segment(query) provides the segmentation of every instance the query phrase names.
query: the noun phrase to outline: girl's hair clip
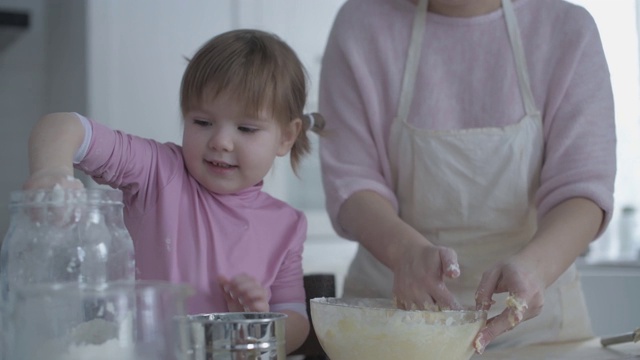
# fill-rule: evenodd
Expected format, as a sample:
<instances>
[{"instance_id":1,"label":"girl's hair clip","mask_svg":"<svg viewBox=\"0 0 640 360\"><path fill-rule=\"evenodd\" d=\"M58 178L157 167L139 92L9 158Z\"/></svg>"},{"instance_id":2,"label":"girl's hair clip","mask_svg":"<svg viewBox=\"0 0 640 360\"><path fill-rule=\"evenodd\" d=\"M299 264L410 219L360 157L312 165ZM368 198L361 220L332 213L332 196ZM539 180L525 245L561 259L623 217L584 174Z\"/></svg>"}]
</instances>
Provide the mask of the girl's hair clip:
<instances>
[{"instance_id":1,"label":"girl's hair clip","mask_svg":"<svg viewBox=\"0 0 640 360\"><path fill-rule=\"evenodd\" d=\"M323 116L320 113L314 112L312 113L308 113L303 115L302 119L306 126L306 130L310 130L318 134L322 133L325 126L325 121Z\"/></svg>"}]
</instances>

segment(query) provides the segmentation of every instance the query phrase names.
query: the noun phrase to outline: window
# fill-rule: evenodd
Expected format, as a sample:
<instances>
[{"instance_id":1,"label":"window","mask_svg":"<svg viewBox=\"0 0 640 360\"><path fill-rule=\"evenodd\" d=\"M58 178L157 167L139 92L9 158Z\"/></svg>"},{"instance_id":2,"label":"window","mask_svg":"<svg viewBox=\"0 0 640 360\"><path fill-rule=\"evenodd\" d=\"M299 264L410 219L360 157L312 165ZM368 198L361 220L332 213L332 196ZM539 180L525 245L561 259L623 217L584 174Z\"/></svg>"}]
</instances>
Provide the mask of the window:
<instances>
[{"instance_id":1,"label":"window","mask_svg":"<svg viewBox=\"0 0 640 360\"><path fill-rule=\"evenodd\" d=\"M640 139L640 92L638 52L638 5L636 0L603 1L599 0L569 0L586 8L594 18L598 26L610 71L615 104L617 135L618 140L617 151L617 175L615 187L615 208L612 221L607 230L599 240L592 244L590 258L596 260L614 260L619 258L619 244L622 209L629 207L640 210ZM640 233L635 231L636 243L640 241Z\"/></svg>"}]
</instances>

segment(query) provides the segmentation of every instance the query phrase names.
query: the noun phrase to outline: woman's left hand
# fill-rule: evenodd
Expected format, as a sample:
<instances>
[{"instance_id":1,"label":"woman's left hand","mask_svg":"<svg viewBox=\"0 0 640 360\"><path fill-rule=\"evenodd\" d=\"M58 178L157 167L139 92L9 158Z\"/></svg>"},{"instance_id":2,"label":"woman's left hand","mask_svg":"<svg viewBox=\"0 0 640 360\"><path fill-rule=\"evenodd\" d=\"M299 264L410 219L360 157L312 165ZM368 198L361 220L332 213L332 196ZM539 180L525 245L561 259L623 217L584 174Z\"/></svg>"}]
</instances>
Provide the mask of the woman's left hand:
<instances>
[{"instance_id":1,"label":"woman's left hand","mask_svg":"<svg viewBox=\"0 0 640 360\"><path fill-rule=\"evenodd\" d=\"M478 333L473 344L477 352L481 354L489 343L501 334L515 327L521 322L539 315L543 307L545 286L535 266L529 264L514 257L505 262L501 263L486 271L483 275L476 293L476 309L488 310L493 303L492 296L497 293L508 293L507 306L503 312L488 320L486 326Z\"/></svg>"},{"instance_id":2,"label":"woman's left hand","mask_svg":"<svg viewBox=\"0 0 640 360\"><path fill-rule=\"evenodd\" d=\"M230 312L269 312L269 307L268 300L269 296L268 291L262 287L260 283L254 278L246 274L241 274L230 279L220 275L218 279L222 288Z\"/></svg>"}]
</instances>

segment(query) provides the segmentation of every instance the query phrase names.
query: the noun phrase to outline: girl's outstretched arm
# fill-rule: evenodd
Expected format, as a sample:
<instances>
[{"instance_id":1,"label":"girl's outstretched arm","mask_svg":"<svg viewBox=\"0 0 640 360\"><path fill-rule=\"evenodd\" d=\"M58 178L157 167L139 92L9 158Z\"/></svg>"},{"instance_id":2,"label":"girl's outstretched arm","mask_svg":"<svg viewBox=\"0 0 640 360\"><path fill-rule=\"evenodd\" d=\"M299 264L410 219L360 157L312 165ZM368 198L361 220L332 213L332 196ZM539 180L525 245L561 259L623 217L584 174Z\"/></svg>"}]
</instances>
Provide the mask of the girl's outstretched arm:
<instances>
[{"instance_id":1,"label":"girl's outstretched arm","mask_svg":"<svg viewBox=\"0 0 640 360\"><path fill-rule=\"evenodd\" d=\"M73 113L53 113L44 116L37 122L31 132L28 145L30 175L23 187L24 189L50 188L56 185L69 188L82 188L82 183L73 177L73 160L76 153L83 143L85 135L85 130L79 117Z\"/></svg>"}]
</instances>

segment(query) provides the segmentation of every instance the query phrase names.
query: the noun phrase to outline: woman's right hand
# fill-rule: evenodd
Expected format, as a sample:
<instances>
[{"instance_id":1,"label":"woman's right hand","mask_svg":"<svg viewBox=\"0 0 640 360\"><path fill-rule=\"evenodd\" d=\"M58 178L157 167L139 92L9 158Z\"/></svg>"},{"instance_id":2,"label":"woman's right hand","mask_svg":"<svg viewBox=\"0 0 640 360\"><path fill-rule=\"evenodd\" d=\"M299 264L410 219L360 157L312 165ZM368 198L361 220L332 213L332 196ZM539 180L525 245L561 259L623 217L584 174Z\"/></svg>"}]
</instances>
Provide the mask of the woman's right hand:
<instances>
[{"instance_id":1,"label":"woman's right hand","mask_svg":"<svg viewBox=\"0 0 640 360\"><path fill-rule=\"evenodd\" d=\"M402 309L460 309L461 307L444 282L446 278L456 278L461 274L455 251L450 248L433 245L419 232L399 218L396 210L390 201L373 191L363 190L355 193L348 198L341 207L338 216L338 222L347 234L361 243L369 252L394 273L393 293L398 307Z\"/></svg>"},{"instance_id":2,"label":"woman's right hand","mask_svg":"<svg viewBox=\"0 0 640 360\"><path fill-rule=\"evenodd\" d=\"M450 248L425 244L406 246L401 250L401 254L393 269L394 275L394 281L393 290L398 308L406 309L425 309L430 310L461 309L461 306L446 286L444 278L456 278L460 275L460 271L456 252Z\"/></svg>"}]
</instances>

